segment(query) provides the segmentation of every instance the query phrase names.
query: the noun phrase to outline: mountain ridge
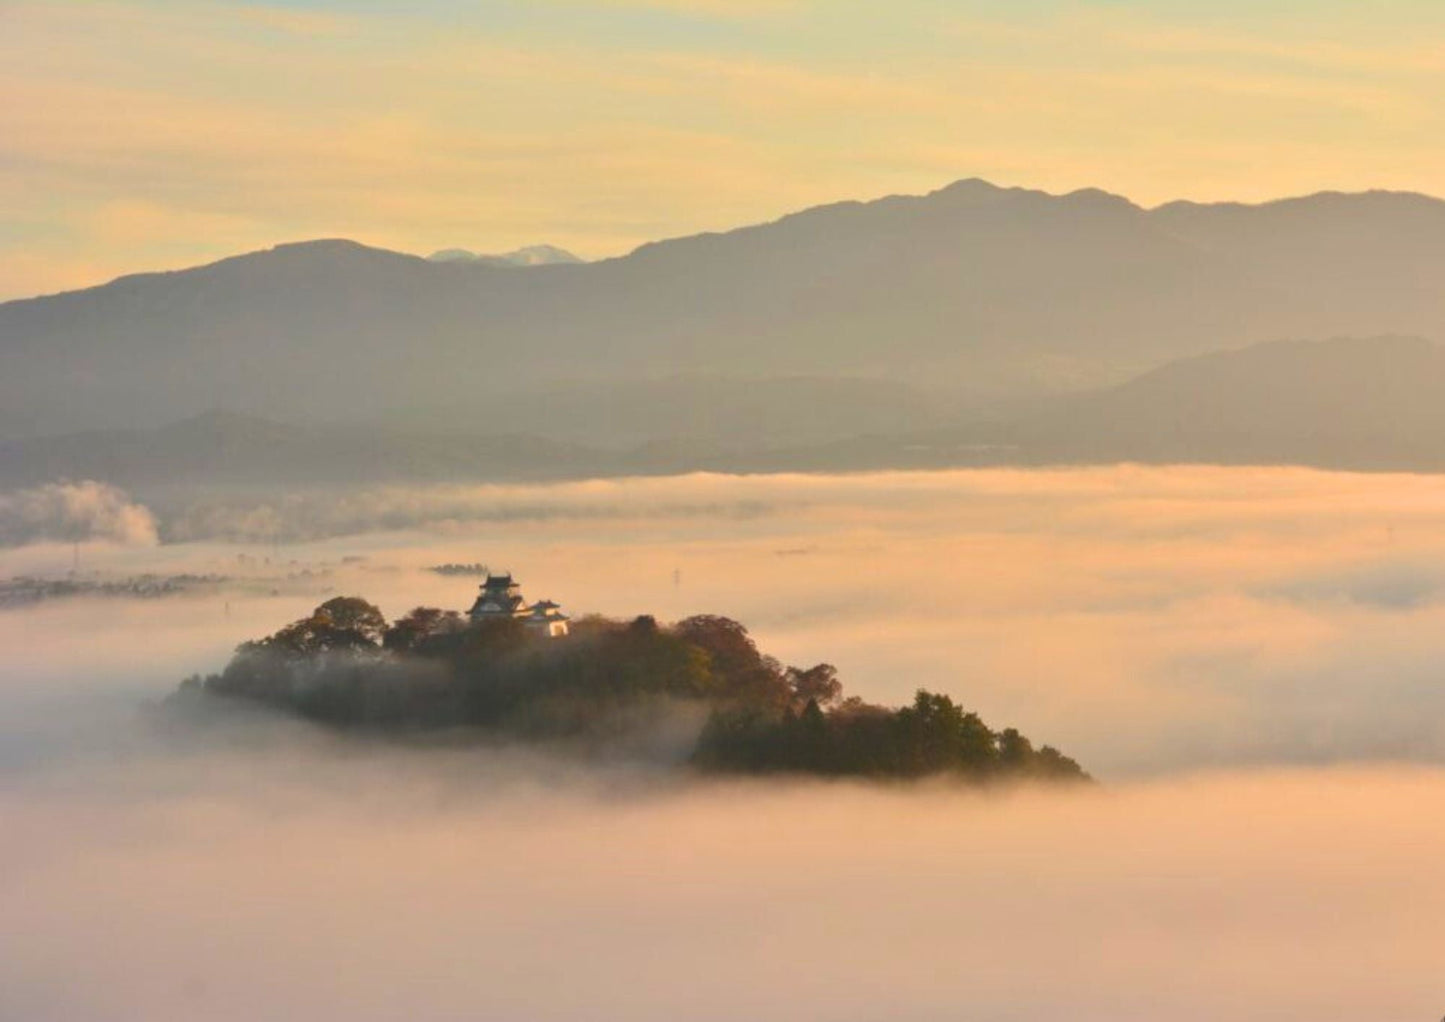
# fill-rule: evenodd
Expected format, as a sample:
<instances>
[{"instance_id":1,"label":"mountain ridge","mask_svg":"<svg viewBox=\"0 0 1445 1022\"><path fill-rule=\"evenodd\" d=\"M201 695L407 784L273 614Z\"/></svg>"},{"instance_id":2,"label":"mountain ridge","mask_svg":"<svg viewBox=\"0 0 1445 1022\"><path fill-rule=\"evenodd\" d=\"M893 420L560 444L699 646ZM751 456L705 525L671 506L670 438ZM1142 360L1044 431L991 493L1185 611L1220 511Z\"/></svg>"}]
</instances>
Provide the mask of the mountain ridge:
<instances>
[{"instance_id":1,"label":"mountain ridge","mask_svg":"<svg viewBox=\"0 0 1445 1022\"><path fill-rule=\"evenodd\" d=\"M1177 358L1287 337L1445 333L1445 202L1412 192L1332 193L1264 205L1166 205L1150 210L1096 188L1059 195L965 179L927 194L815 206L762 224L653 242L611 259L526 269L433 261L337 238L289 243L181 270L129 275L95 288L0 304L0 438L157 425L216 407L296 420L385 416L400 408L483 406L498 394L553 391L575 385L615 386L677 374L746 377L849 377L918 385L971 409L1114 384Z\"/></svg>"},{"instance_id":2,"label":"mountain ridge","mask_svg":"<svg viewBox=\"0 0 1445 1022\"><path fill-rule=\"evenodd\" d=\"M767 220L719 230L702 231L643 242L624 253L589 261L592 266L624 260L646 249L699 239L719 238L774 226L818 214L902 202L922 201L982 186L997 197L1020 196L1057 200L1102 198L1114 205L1147 215L1197 211L1242 212L1280 210L1317 202L1340 200L1412 200L1445 211L1445 198L1418 191L1376 188L1359 191L1328 189L1296 196L1287 196L1256 202L1232 200L1209 201L1185 199L1169 200L1153 206L1142 205L1121 194L1090 186L1057 193L1023 186L1000 186L979 177L961 179L923 194L892 193L865 200L843 200L807 207ZM66 290L0 300L0 308L62 296L91 292L128 281L165 277L218 267L251 258L297 251L361 251L384 254L419 263L448 262L343 237L324 237L282 242L186 266L128 272L110 279ZM503 258L517 253L494 255L468 253L479 258ZM554 246L529 246L516 252Z\"/></svg>"}]
</instances>

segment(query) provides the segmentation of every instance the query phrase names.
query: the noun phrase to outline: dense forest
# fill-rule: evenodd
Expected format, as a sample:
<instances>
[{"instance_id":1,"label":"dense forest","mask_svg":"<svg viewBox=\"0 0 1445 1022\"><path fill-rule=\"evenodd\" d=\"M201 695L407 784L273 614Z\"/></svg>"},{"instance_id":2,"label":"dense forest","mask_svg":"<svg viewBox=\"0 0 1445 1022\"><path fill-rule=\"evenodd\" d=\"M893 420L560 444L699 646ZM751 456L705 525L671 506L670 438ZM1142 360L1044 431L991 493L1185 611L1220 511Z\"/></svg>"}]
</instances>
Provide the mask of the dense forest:
<instances>
[{"instance_id":1,"label":"dense forest","mask_svg":"<svg viewBox=\"0 0 1445 1022\"><path fill-rule=\"evenodd\" d=\"M358 597L337 597L267 638L242 644L222 673L183 682L180 700L211 696L256 702L333 727L408 734L462 727L526 741L594 741L685 717L699 724L687 758L695 769L717 773L780 773L907 778L950 773L977 780L1005 778L1088 779L1077 763L1049 746L1037 748L1014 728L995 732L946 696L919 690L912 705L891 709L846 696L831 664L794 668L761 653L741 623L720 616L695 616L667 626L646 615L625 623L594 616L574 622L570 635L548 639L511 618L473 623L455 612L422 607L389 624L378 608Z\"/></svg>"}]
</instances>

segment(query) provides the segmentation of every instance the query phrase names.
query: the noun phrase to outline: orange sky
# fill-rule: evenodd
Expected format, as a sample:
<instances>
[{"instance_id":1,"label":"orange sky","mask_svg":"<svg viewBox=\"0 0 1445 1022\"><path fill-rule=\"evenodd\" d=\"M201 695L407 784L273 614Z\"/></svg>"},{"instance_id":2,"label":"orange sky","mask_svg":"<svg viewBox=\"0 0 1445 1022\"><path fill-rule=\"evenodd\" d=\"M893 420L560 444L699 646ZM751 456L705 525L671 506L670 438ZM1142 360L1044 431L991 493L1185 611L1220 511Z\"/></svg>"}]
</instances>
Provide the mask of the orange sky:
<instances>
[{"instance_id":1,"label":"orange sky","mask_svg":"<svg viewBox=\"0 0 1445 1022\"><path fill-rule=\"evenodd\" d=\"M1393 187L1445 193L1444 10L1419 0L1254 3L912 0L882 6L846 0L529 0L249 4L219 0L105 0L59 4L9 0L0 14L0 296L18 296L99 282L121 272L185 265L285 240L338 235L418 253L452 245L491 251L550 241L591 257L620 253L645 240L754 221L824 201L928 190L965 175L1055 190L1101 185L1149 204L1177 197L1259 199L1326 188Z\"/></svg>"}]
</instances>

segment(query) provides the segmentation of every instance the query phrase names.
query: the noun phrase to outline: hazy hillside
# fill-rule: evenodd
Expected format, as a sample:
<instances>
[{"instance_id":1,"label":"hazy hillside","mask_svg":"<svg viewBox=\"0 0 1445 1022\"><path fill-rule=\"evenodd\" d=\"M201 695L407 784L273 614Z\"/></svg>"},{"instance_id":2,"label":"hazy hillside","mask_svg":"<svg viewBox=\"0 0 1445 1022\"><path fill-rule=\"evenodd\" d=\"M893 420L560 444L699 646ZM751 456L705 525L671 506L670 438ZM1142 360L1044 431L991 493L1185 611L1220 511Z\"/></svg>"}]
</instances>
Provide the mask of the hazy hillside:
<instances>
[{"instance_id":1,"label":"hazy hillside","mask_svg":"<svg viewBox=\"0 0 1445 1022\"><path fill-rule=\"evenodd\" d=\"M1392 337L1264 344L1173 363L1114 389L1060 401L1049 411L1005 428L1000 438L1026 459L1185 461L1309 464L1336 467L1445 469L1445 347L1426 340Z\"/></svg>"},{"instance_id":2,"label":"hazy hillside","mask_svg":"<svg viewBox=\"0 0 1445 1022\"><path fill-rule=\"evenodd\" d=\"M818 444L872 432L891 434L936 426L945 416L905 385L866 381L793 378L771 380L679 378L533 394L507 392L476 405L400 409L390 422L294 423L229 412L208 412L159 427L87 431L0 441L0 486L27 485L59 479L95 479L129 487L169 484L248 483L273 484L508 479L686 470L758 456L781 443Z\"/></svg>"},{"instance_id":3,"label":"hazy hillside","mask_svg":"<svg viewBox=\"0 0 1445 1022\"><path fill-rule=\"evenodd\" d=\"M1145 462L1291 464L1362 469L1445 471L1445 347L1420 339L1385 337L1314 342L1276 342L1174 362L1117 387L1042 400L1008 418L930 429L913 428L938 413L904 409L909 393L839 381L782 381L762 386L741 381L683 380L655 392L642 386L607 392L581 391L554 399L578 432L590 412L613 424L590 443L565 442L499 401L491 429L437 431L386 425L296 425L215 412L156 429L89 432L0 443L0 486L30 485L57 479L94 479L131 488L237 484L274 485L535 479L696 471L846 471L862 469L1017 464ZM860 410L851 433L843 415L814 426L795 420L789 409L813 402L847 412L850 395ZM810 438L793 444L778 443L778 435ZM738 402L733 414L719 412L728 399Z\"/></svg>"},{"instance_id":4,"label":"hazy hillside","mask_svg":"<svg viewBox=\"0 0 1445 1022\"><path fill-rule=\"evenodd\" d=\"M822 442L875 432L894 433L933 427L955 418L947 403L913 386L889 380L790 376L749 378L708 375L573 385L546 389L509 389L480 400L429 404L393 409L388 418L397 425L487 433L521 431L560 440L613 448L685 444L696 450Z\"/></svg>"},{"instance_id":5,"label":"hazy hillside","mask_svg":"<svg viewBox=\"0 0 1445 1022\"><path fill-rule=\"evenodd\" d=\"M60 479L94 479L131 488L225 484L285 485L374 483L401 480L430 481L543 478L613 471L605 456L595 451L527 435L464 436L367 427L300 426L229 413L210 413L154 429L94 431L0 443L0 486L20 486Z\"/></svg>"},{"instance_id":6,"label":"hazy hillside","mask_svg":"<svg viewBox=\"0 0 1445 1022\"><path fill-rule=\"evenodd\" d=\"M756 227L647 245L627 257L586 264L517 267L420 259L335 240L288 245L190 270L126 277L100 288L0 305L0 436L158 425L219 406L288 419L366 418L427 409L483 408L500 395L527 395L535 422L551 414L542 394L683 376L872 378L921 384L950 397L955 408L974 409L988 400L1110 384L1180 356L1285 337L1445 332L1445 203L1409 194L1326 195L1257 207L1172 205L1151 212L1094 190L1059 197L967 180L927 195L820 207Z\"/></svg>"},{"instance_id":7,"label":"hazy hillside","mask_svg":"<svg viewBox=\"0 0 1445 1022\"><path fill-rule=\"evenodd\" d=\"M960 428L855 438L847 441L771 453L755 460L751 467L829 469L999 464L1113 463L1126 461L1237 464L1291 464L1348 469L1432 471L1445 469L1445 347L1419 338L1382 337L1311 342L1274 342L1177 361L1110 389L1053 398L1015 417Z\"/></svg>"}]
</instances>

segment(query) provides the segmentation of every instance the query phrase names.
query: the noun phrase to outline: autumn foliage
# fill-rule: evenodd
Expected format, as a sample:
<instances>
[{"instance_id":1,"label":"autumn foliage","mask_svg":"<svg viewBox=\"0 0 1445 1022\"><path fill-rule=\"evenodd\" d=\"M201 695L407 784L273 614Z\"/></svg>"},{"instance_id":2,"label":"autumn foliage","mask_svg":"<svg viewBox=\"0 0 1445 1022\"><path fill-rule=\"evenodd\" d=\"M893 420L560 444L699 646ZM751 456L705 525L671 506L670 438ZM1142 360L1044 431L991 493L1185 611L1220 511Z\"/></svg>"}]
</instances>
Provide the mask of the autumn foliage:
<instances>
[{"instance_id":1,"label":"autumn foliage","mask_svg":"<svg viewBox=\"0 0 1445 1022\"><path fill-rule=\"evenodd\" d=\"M1087 777L1075 762L1048 746L1037 748L1014 728L996 732L944 695L919 690L913 704L895 710L845 696L835 668L825 663L801 669L762 654L743 625L726 617L702 615L664 626L646 615L625 623L594 616L575 622L570 636L544 637L509 619L474 623L453 612L421 607L388 624L377 607L358 597L338 597L266 638L242 644L222 673L185 683L183 693L248 700L340 728L389 733L468 729L504 739L591 742L689 714L701 724L687 758L695 768L716 772L918 777L948 773L978 779L1021 777L1076 779Z\"/></svg>"}]
</instances>

